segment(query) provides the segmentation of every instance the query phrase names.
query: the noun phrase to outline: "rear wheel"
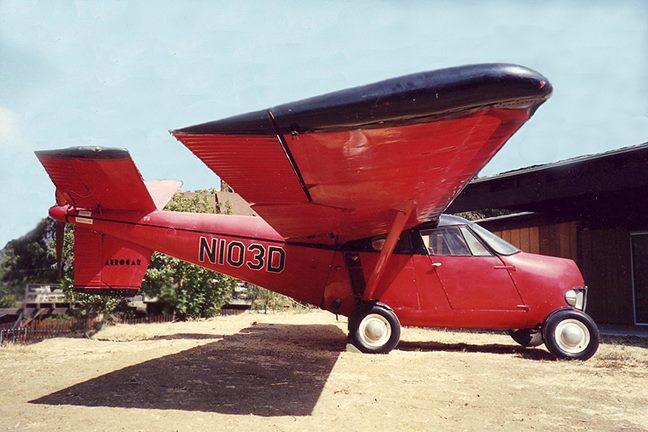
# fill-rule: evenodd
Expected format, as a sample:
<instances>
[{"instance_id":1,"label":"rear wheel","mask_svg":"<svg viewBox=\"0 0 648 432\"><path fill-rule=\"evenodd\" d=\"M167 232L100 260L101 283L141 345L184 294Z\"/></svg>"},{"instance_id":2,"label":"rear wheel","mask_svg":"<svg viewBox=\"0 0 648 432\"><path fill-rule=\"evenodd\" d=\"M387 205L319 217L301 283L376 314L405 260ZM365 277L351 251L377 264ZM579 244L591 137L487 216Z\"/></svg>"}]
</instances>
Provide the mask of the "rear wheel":
<instances>
[{"instance_id":1,"label":"rear wheel","mask_svg":"<svg viewBox=\"0 0 648 432\"><path fill-rule=\"evenodd\" d=\"M571 309L565 309L554 312L546 319L543 328L543 336L547 349L559 358L566 359L587 360L595 354L599 345L599 331L593 320L586 313Z\"/></svg>"},{"instance_id":2,"label":"rear wheel","mask_svg":"<svg viewBox=\"0 0 648 432\"><path fill-rule=\"evenodd\" d=\"M532 329L519 329L517 330L511 330L509 333L513 340L522 346L527 347L537 347L543 343L542 333L538 330Z\"/></svg>"},{"instance_id":3,"label":"rear wheel","mask_svg":"<svg viewBox=\"0 0 648 432\"><path fill-rule=\"evenodd\" d=\"M352 344L362 352L367 353L387 353L393 349L398 343L400 339L400 322L394 313L385 306L378 304L372 303L360 305L354 312L349 319L349 336Z\"/></svg>"}]
</instances>

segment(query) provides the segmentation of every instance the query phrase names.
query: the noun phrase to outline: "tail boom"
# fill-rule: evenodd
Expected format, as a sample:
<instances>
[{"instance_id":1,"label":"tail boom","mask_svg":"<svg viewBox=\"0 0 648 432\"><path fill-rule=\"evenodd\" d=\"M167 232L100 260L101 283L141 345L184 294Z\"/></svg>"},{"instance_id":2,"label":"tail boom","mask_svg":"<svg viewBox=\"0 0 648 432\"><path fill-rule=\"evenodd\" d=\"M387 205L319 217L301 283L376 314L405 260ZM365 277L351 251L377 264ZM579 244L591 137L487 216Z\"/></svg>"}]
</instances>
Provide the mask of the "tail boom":
<instances>
[{"instance_id":1,"label":"tail boom","mask_svg":"<svg viewBox=\"0 0 648 432\"><path fill-rule=\"evenodd\" d=\"M79 216L82 211L75 209L55 209L50 212L58 214L66 210L65 219L76 225L76 229L91 230L104 236L139 247L143 251L158 251L217 272L229 275L320 307L323 292L335 251L331 248L314 247L288 243L260 217L185 213L166 211L156 211L148 213L105 211L100 214L88 211ZM129 267L126 263L121 268L140 269L137 265ZM128 259L127 253L112 258ZM102 256L102 265L106 265L107 256Z\"/></svg>"}]
</instances>

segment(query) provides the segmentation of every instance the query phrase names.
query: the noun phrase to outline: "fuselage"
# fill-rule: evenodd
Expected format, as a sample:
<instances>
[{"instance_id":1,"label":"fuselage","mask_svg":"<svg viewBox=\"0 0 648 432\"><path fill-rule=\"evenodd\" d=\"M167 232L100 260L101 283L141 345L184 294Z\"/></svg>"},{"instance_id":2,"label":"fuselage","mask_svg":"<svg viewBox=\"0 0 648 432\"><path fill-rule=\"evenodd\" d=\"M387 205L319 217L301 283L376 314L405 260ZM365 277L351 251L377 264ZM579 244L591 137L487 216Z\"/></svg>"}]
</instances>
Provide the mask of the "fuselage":
<instances>
[{"instance_id":1,"label":"fuselage","mask_svg":"<svg viewBox=\"0 0 648 432\"><path fill-rule=\"evenodd\" d=\"M320 307L323 289L334 254L334 248L321 248L288 243L260 217L231 215L185 213L160 210L146 213L136 212L106 211L78 217L78 211L71 208L56 206L49 211L53 218L80 226L158 251L194 264L250 282L271 290Z\"/></svg>"},{"instance_id":2,"label":"fuselage","mask_svg":"<svg viewBox=\"0 0 648 432\"><path fill-rule=\"evenodd\" d=\"M49 212L53 218L139 245L252 283L344 316L352 313L378 260L379 248L373 249L371 239L339 245L328 245L288 242L260 217L227 215L183 213L167 211L139 212L107 211L97 212L81 211L68 207L55 206ZM414 240L430 230L423 228L404 231L376 291L380 301L393 309L403 324L436 327L524 328L539 325L550 312L565 305L564 293L571 288L583 285L582 276L572 261L517 252L508 256L500 255L492 251L483 256L434 256Z\"/></svg>"}]
</instances>

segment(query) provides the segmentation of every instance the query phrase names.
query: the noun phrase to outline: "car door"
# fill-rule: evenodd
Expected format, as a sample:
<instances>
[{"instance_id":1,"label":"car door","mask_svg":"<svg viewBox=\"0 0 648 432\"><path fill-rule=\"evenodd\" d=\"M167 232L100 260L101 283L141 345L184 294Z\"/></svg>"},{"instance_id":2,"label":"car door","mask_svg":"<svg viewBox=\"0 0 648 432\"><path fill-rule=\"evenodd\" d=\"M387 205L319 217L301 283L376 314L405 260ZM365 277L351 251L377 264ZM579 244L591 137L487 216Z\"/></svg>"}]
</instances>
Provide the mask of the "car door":
<instances>
[{"instance_id":1,"label":"car door","mask_svg":"<svg viewBox=\"0 0 648 432\"><path fill-rule=\"evenodd\" d=\"M459 311L477 310L484 311L519 311L522 301L517 289L509 273L509 268L478 239L468 227L461 225L440 227L433 229L420 231L423 242L429 253L428 258L432 271L439 280L452 310Z\"/></svg>"}]
</instances>

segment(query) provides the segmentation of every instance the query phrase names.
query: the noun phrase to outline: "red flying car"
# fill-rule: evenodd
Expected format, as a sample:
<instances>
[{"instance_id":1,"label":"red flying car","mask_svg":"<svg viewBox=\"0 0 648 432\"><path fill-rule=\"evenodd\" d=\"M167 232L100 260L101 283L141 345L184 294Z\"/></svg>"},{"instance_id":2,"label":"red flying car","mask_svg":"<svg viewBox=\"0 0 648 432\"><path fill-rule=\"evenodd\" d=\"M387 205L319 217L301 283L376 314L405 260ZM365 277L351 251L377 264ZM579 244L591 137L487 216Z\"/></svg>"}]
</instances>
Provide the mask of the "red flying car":
<instances>
[{"instance_id":1,"label":"red flying car","mask_svg":"<svg viewBox=\"0 0 648 432\"><path fill-rule=\"evenodd\" d=\"M75 288L98 293L133 293L138 290L154 250L221 272L349 317L349 337L362 352L387 353L399 343L401 325L434 327L510 329L513 339L526 347L544 343L558 358L587 359L597 351L599 338L597 326L584 312L587 289L574 261L524 253L476 224L441 213L518 128L522 126L553 91L547 79L522 66L503 64L480 64L414 74L178 130L171 133L247 200L261 217L179 213L162 210L181 184L174 181L144 182L126 150L85 147L36 152L56 187L57 204L49 212L57 222L75 224Z\"/></svg>"}]
</instances>

